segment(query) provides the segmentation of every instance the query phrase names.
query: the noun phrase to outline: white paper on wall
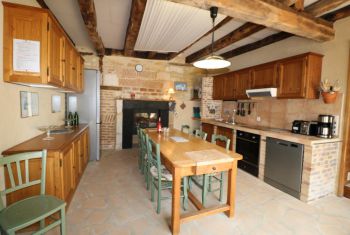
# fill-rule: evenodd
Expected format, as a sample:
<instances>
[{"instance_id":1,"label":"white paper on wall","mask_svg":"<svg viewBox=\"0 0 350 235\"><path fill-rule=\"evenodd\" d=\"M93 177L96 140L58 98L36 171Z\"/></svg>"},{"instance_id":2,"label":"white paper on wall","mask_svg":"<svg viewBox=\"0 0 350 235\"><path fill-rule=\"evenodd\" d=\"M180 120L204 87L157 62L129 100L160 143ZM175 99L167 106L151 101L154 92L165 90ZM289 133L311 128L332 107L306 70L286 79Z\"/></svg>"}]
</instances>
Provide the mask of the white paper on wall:
<instances>
[{"instance_id":1,"label":"white paper on wall","mask_svg":"<svg viewBox=\"0 0 350 235\"><path fill-rule=\"evenodd\" d=\"M27 72L40 73L40 41L25 40L19 39L14 39L13 42L13 69L14 71L23 72Z\"/></svg>"}]
</instances>

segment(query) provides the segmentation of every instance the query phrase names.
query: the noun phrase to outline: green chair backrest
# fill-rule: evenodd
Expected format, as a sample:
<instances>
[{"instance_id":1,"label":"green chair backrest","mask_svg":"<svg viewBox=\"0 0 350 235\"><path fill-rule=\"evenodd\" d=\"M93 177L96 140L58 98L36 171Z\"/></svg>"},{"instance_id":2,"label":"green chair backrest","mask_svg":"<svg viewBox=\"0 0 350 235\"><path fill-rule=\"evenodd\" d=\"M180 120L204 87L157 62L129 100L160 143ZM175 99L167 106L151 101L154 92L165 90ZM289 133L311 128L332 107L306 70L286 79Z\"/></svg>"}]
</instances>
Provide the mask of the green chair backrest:
<instances>
[{"instance_id":1,"label":"green chair backrest","mask_svg":"<svg viewBox=\"0 0 350 235\"><path fill-rule=\"evenodd\" d=\"M212 143L216 143L217 140L222 141L226 143L226 150L229 150L230 144L230 139L226 137L227 136L213 134L212 137L211 143L212 141Z\"/></svg>"},{"instance_id":2,"label":"green chair backrest","mask_svg":"<svg viewBox=\"0 0 350 235\"><path fill-rule=\"evenodd\" d=\"M190 134L190 126L188 125L182 125L181 128L181 132L186 132L184 133Z\"/></svg>"},{"instance_id":3,"label":"green chair backrest","mask_svg":"<svg viewBox=\"0 0 350 235\"><path fill-rule=\"evenodd\" d=\"M141 146L141 132L140 134L141 128L139 127L137 127L137 133L139 144L140 148Z\"/></svg>"},{"instance_id":4,"label":"green chair backrest","mask_svg":"<svg viewBox=\"0 0 350 235\"><path fill-rule=\"evenodd\" d=\"M9 177L10 183L10 187L4 190L0 191L0 196L6 196L6 194L28 187L35 185L40 184L40 194L43 195L45 194L46 165L47 150L42 150L44 151L30 152L17 154L0 158L0 165L5 166L7 170ZM41 157L41 178L37 180L30 181L29 162L30 159L37 159ZM22 177L21 164L22 161L24 161L24 168L25 177L24 182ZM17 181L16 183L12 169L15 168L17 173ZM4 207L2 200L0 198L0 212Z\"/></svg>"},{"instance_id":5,"label":"green chair backrest","mask_svg":"<svg viewBox=\"0 0 350 235\"><path fill-rule=\"evenodd\" d=\"M140 144L141 152L143 155L143 157L146 153L147 155L147 147L146 134L144 129L140 129Z\"/></svg>"},{"instance_id":6,"label":"green chair backrest","mask_svg":"<svg viewBox=\"0 0 350 235\"><path fill-rule=\"evenodd\" d=\"M147 146L148 160L150 164L150 167L154 166L157 168L158 178L159 179L161 179L161 166L160 149L160 145L156 143L147 135L146 136Z\"/></svg>"},{"instance_id":7,"label":"green chair backrest","mask_svg":"<svg viewBox=\"0 0 350 235\"><path fill-rule=\"evenodd\" d=\"M208 139L207 138L207 133L198 129L196 130L195 131L195 136L203 139L204 140Z\"/></svg>"}]
</instances>

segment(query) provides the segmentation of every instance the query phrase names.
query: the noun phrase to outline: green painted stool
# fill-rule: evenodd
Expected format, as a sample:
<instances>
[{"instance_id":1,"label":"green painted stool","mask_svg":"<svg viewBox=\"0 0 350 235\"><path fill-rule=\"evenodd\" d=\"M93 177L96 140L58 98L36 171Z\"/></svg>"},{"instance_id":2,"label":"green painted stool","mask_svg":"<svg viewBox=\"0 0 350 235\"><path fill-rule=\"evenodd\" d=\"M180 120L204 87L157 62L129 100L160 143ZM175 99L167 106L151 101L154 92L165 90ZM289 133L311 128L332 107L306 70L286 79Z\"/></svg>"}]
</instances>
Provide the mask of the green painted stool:
<instances>
[{"instance_id":1,"label":"green painted stool","mask_svg":"<svg viewBox=\"0 0 350 235\"><path fill-rule=\"evenodd\" d=\"M11 187L0 192L2 197L9 193L28 187L35 185L40 184L40 195L27 198L16 202L6 207L3 204L1 199L0 202L0 223L1 231L5 231L8 235L14 235L16 231L20 230L33 224L40 222L40 229L32 234L36 235L43 234L55 227L59 225L60 227L61 235L66 234L65 211L66 203L63 201L51 195L45 195L46 163L47 150L37 152L23 153L1 158L0 161L0 165L6 166L10 181ZM30 181L29 162L30 159L41 159L41 179ZM45 219L57 212L60 212L60 218L55 220L54 222L46 226L45 225ZM25 172L24 180L21 172L21 162L24 162ZM13 174L12 169L16 167L17 175Z\"/></svg>"},{"instance_id":2,"label":"green painted stool","mask_svg":"<svg viewBox=\"0 0 350 235\"><path fill-rule=\"evenodd\" d=\"M154 202L155 190L156 188L158 193L157 202L157 213L159 214L161 210L161 200L172 198L170 197L162 197L162 190L171 190L173 183L172 174L166 169L164 165L161 164L160 151L160 145L152 141L146 134L147 141L147 145L149 169L151 193L151 201ZM183 176L181 187L182 190L183 206L186 211L188 204L188 196L187 192L188 186L188 178Z\"/></svg>"},{"instance_id":3,"label":"green painted stool","mask_svg":"<svg viewBox=\"0 0 350 235\"><path fill-rule=\"evenodd\" d=\"M195 129L195 136L204 140L208 139L207 138L207 133L201 130L197 129L196 131Z\"/></svg>"},{"instance_id":4,"label":"green painted stool","mask_svg":"<svg viewBox=\"0 0 350 235\"><path fill-rule=\"evenodd\" d=\"M194 176L190 178L190 190L191 188L191 182L192 182L197 186L202 189L202 202L203 206L205 206L207 193L210 192L220 191L219 195L219 199L221 203L223 200L223 188L224 172L220 172L218 175L214 174L206 174L199 177L198 176ZM230 144L230 139L225 136L221 135L217 135L213 134L211 142L215 144L216 144L217 139L226 143L225 146L226 150L229 150ZM219 182L219 188L213 190L211 185L215 182Z\"/></svg>"}]
</instances>

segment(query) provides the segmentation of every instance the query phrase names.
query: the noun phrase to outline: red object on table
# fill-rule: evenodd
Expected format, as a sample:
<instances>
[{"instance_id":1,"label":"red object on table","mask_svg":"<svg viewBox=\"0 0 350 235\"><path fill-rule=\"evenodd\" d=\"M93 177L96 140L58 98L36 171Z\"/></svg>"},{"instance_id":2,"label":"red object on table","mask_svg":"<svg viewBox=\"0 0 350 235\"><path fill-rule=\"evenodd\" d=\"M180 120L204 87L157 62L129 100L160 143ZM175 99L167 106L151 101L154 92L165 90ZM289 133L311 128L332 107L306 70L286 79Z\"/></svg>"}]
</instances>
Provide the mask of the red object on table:
<instances>
[{"instance_id":1,"label":"red object on table","mask_svg":"<svg viewBox=\"0 0 350 235\"><path fill-rule=\"evenodd\" d=\"M158 118L157 127L157 132L160 133L162 129L161 121L161 117Z\"/></svg>"}]
</instances>

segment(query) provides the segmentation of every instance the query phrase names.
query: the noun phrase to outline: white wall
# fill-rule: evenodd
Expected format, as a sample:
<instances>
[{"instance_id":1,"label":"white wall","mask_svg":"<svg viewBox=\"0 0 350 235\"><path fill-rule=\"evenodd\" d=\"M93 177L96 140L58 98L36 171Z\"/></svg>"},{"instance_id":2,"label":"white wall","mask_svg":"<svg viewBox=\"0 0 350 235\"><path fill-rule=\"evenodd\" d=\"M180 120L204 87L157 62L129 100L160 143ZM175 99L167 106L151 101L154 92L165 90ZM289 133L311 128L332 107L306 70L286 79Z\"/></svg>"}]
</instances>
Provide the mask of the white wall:
<instances>
[{"instance_id":1,"label":"white wall","mask_svg":"<svg viewBox=\"0 0 350 235\"><path fill-rule=\"evenodd\" d=\"M45 125L50 125L63 124L64 114L64 94L56 92L52 90L35 88L37 89L11 84L3 82L3 5L0 4L0 51L0 128L0 153L6 149L20 143L41 133L41 132L37 130L37 127ZM20 91L30 91L39 93L39 116L25 118L21 118L20 113ZM61 113L51 113L51 95L61 95ZM34 0L7 0L7 2L19 3L25 5L38 6L37 2ZM0 188L3 188L3 169L0 169Z\"/></svg>"}]
</instances>

